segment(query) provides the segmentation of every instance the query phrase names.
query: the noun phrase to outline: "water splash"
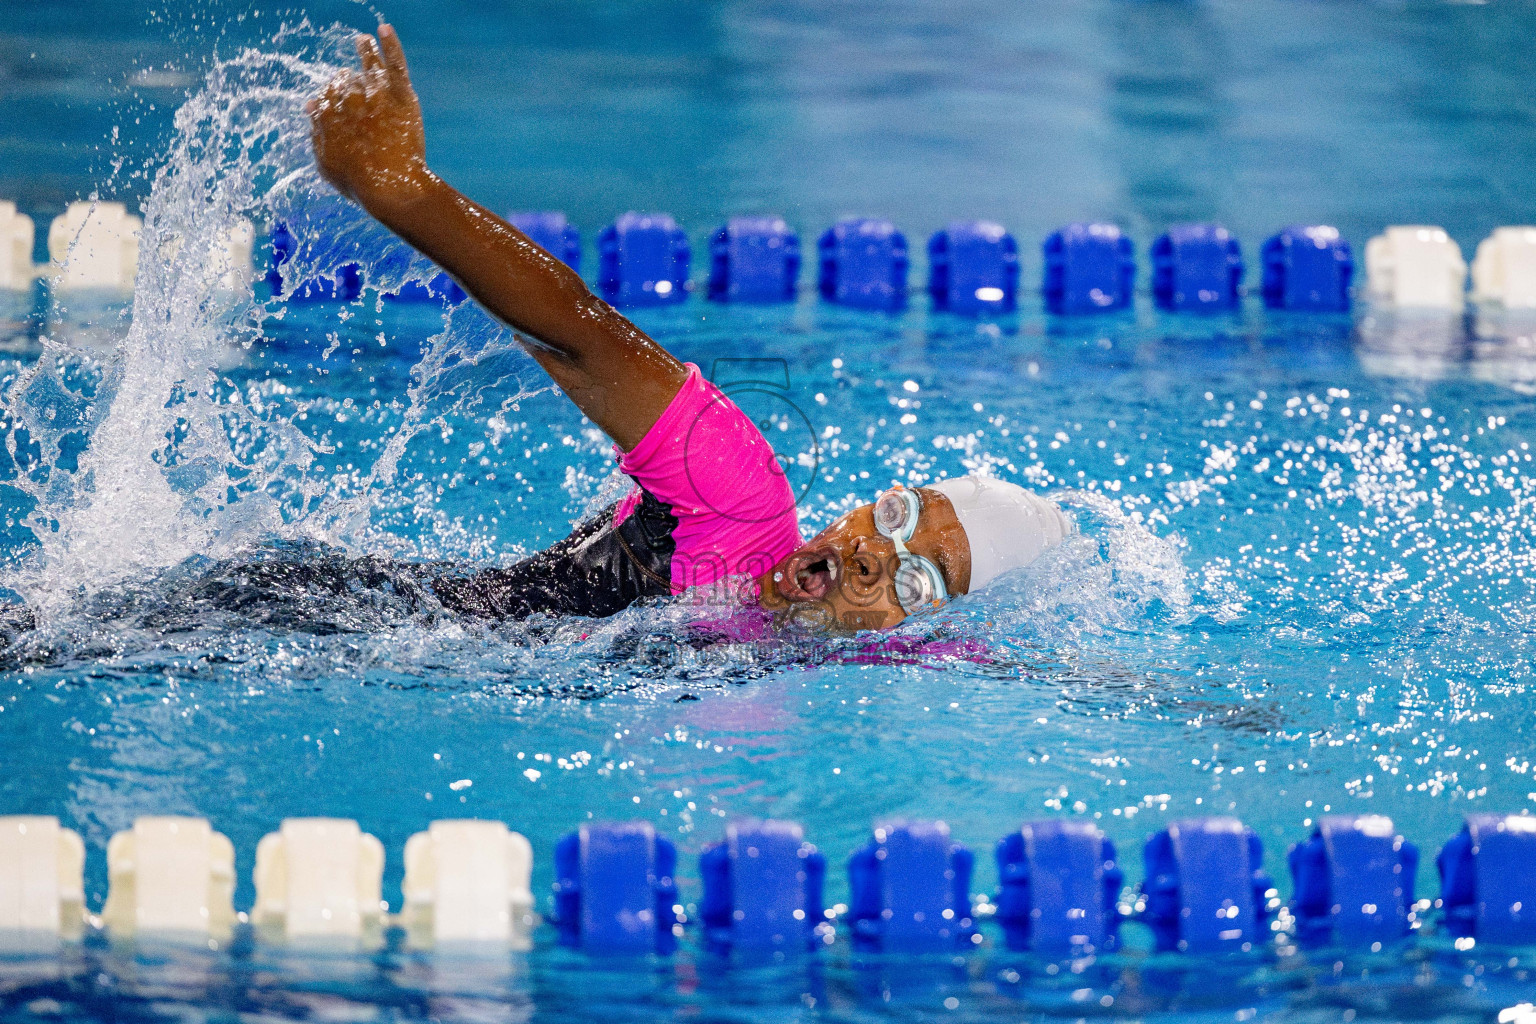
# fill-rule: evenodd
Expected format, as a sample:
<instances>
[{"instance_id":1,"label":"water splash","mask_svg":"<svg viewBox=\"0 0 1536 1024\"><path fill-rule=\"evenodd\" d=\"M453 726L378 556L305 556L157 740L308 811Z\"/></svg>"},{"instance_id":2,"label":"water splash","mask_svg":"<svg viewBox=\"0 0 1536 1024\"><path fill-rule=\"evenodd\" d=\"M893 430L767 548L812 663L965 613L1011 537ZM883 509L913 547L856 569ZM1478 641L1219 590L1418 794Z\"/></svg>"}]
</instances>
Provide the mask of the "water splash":
<instances>
[{"instance_id":1,"label":"water splash","mask_svg":"<svg viewBox=\"0 0 1536 1024\"><path fill-rule=\"evenodd\" d=\"M119 663L174 674L204 674L212 651L231 678L343 679L470 681L506 696L595 695L621 689L725 684L811 662L868 659L869 638L831 638L806 649L801 638L721 636L698 623L727 613L715 606L636 607L606 622L460 623L441 617L419 571L355 556L442 557L463 528L441 501L441 466L485 464L485 442L447 437L468 427L498 449L503 434L528 441L528 431L507 421L529 392L519 382L529 363L512 333L467 302L442 316L402 385L404 407L333 437L324 424L344 422L362 388L337 401L325 373L358 371L371 323L367 301L344 306L317 340L314 319L228 272L224 242L244 225L287 224L296 243L282 270L289 283L358 273L372 297L437 270L318 179L303 102L352 58L351 32L300 27L281 33L271 46L219 61L176 117L174 138L154 174L141 241L140 267L127 336L105 355L53 339L6 393L6 449L18 469L13 483L33 504L25 522L37 542L2 580L47 626L13 644L5 658L13 665ZM999 637L1071 645L1084 634L1134 628L1187 606L1178 551L1107 501L1085 494L1070 498L1085 533L1017 582L936 620L915 620L903 633L920 647L931 639L984 644ZM587 513L610 502L623 482L606 461L608 445L590 429L565 434L587 468L565 469L565 490ZM407 467L413 440L436 433L434 474ZM378 512L403 504L417 529L392 530ZM283 350L309 361L310 379L282 362ZM367 457L343 465L339 450L361 442ZM895 663L937 661L920 652ZM608 472L590 472L600 455Z\"/></svg>"},{"instance_id":2,"label":"water splash","mask_svg":"<svg viewBox=\"0 0 1536 1024\"><path fill-rule=\"evenodd\" d=\"M1156 535L1143 520L1103 494L1087 491L1064 491L1054 495L1075 521L1078 531L1029 566L987 587L979 612L1017 640L1074 645L1091 636L1126 632L1139 637L1149 628L1180 623L1192 610L1179 537Z\"/></svg>"},{"instance_id":3,"label":"water splash","mask_svg":"<svg viewBox=\"0 0 1536 1024\"><path fill-rule=\"evenodd\" d=\"M382 292L433 272L422 258L322 183L313 164L303 103L351 59L351 31L314 29L307 24L281 31L269 50L249 49L213 65L202 88L176 114L174 139L155 172L145 210L130 326L118 346L104 354L45 337L40 359L17 378L4 397L5 449L16 470L10 482L32 506L24 521L38 542L3 580L46 620L103 588L198 556L218 560L267 540L298 540L365 546L380 539L368 521L375 493L391 484L405 446L449 410L481 403L489 391L515 381L521 358L509 333L476 312L465 313L430 340L408 386L409 410L373 466L350 478L322 471L316 459L331 449L301 428L302 406L287 406L236 386L223 371L243 358L261 358L266 332L287 313L281 301L260 301L252 282L232 273L225 254L231 233L280 222L290 225L300 242L284 269L291 279L331 278L355 264L369 288Z\"/></svg>"}]
</instances>

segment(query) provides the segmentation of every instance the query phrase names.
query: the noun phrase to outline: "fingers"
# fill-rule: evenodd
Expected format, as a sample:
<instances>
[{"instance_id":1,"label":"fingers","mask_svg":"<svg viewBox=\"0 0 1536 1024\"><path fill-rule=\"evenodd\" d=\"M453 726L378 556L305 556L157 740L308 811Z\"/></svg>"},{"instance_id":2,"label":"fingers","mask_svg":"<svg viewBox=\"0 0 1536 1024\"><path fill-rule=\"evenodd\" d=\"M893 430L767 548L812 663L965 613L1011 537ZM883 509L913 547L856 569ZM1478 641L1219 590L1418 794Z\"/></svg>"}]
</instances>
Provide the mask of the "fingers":
<instances>
[{"instance_id":1,"label":"fingers","mask_svg":"<svg viewBox=\"0 0 1536 1024\"><path fill-rule=\"evenodd\" d=\"M381 23L378 32L378 43L382 50L382 56L387 72L391 90L401 99L407 99L413 95L405 56L398 35L390 24Z\"/></svg>"},{"instance_id":2,"label":"fingers","mask_svg":"<svg viewBox=\"0 0 1536 1024\"><path fill-rule=\"evenodd\" d=\"M343 100L354 88L355 75L349 71L343 70L335 75L318 97L310 102L314 104L318 113L324 113L339 108Z\"/></svg>"},{"instance_id":3,"label":"fingers","mask_svg":"<svg viewBox=\"0 0 1536 1024\"><path fill-rule=\"evenodd\" d=\"M362 65L365 88L371 94L388 87L388 74L378 43L372 36L361 34L356 38L356 48Z\"/></svg>"},{"instance_id":4,"label":"fingers","mask_svg":"<svg viewBox=\"0 0 1536 1024\"><path fill-rule=\"evenodd\" d=\"M368 82L363 74L345 69L335 75L318 99L321 110L350 107L366 99L369 94Z\"/></svg>"},{"instance_id":5,"label":"fingers","mask_svg":"<svg viewBox=\"0 0 1536 1024\"><path fill-rule=\"evenodd\" d=\"M334 131L338 116L355 116L365 97L358 76L350 71L342 71L332 78L320 94L307 100L303 108L311 123L311 130L317 140L323 135Z\"/></svg>"},{"instance_id":6,"label":"fingers","mask_svg":"<svg viewBox=\"0 0 1536 1024\"><path fill-rule=\"evenodd\" d=\"M330 82L320 96L307 102L304 110L312 117L324 109L355 105L354 93L366 98L387 89L399 99L414 99L405 58L398 36L390 24L380 23L378 38L360 33L355 37L355 46L361 65L361 76L344 70Z\"/></svg>"}]
</instances>

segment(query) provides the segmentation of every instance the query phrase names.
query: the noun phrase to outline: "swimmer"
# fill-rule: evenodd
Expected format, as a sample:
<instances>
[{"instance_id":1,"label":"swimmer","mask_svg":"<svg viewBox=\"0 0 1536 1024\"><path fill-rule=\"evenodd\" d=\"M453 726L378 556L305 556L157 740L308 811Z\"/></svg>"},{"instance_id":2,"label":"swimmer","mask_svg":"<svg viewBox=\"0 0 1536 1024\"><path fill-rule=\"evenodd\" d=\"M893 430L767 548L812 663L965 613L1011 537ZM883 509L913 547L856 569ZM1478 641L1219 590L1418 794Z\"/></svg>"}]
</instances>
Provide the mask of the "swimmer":
<instances>
[{"instance_id":1,"label":"swimmer","mask_svg":"<svg viewBox=\"0 0 1536 1024\"><path fill-rule=\"evenodd\" d=\"M590 290L574 272L508 223L447 185L427 166L422 118L399 36L383 23L376 34L357 37L361 71L343 71L308 105L317 168L328 183L450 274L478 303L513 329L528 353L590 420L615 442L619 466L637 485L630 494L545 551L506 568L437 576L430 584L442 606L463 614L515 619L542 612L597 617L613 615L641 598L669 596L736 578L750 580L759 605L781 617L840 631L889 629L914 614L983 587L1004 572L1026 565L1073 530L1056 504L1012 483L972 475L917 488L894 486L802 545L793 493L771 447L756 426L692 364L683 364Z\"/></svg>"}]
</instances>

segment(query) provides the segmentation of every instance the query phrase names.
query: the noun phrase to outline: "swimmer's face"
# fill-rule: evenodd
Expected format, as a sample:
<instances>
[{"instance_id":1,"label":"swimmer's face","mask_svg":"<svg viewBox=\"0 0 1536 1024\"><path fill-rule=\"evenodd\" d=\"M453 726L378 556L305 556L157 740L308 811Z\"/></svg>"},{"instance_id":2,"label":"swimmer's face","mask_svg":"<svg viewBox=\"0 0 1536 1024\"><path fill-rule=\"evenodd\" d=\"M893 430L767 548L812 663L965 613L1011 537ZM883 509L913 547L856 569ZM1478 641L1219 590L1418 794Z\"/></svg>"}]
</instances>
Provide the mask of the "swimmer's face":
<instances>
[{"instance_id":1,"label":"swimmer's face","mask_svg":"<svg viewBox=\"0 0 1536 1024\"><path fill-rule=\"evenodd\" d=\"M898 599L895 578L898 556L893 542L876 530L873 503L851 510L760 579L761 604L770 610L786 612L795 622L840 631L892 629L908 616ZM951 597L967 593L970 576L970 544L948 498L938 491L920 487L921 510L916 531L906 547L913 553L927 558L939 568Z\"/></svg>"}]
</instances>

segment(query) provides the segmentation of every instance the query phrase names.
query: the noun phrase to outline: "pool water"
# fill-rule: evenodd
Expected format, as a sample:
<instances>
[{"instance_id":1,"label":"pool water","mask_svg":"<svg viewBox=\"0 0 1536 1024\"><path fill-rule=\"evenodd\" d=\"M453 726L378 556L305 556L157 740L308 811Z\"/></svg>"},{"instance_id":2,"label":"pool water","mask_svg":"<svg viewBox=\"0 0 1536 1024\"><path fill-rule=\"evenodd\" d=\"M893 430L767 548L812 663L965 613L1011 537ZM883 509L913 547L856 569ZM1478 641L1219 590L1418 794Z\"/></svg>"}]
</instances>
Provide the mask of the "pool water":
<instances>
[{"instance_id":1,"label":"pool water","mask_svg":"<svg viewBox=\"0 0 1536 1024\"><path fill-rule=\"evenodd\" d=\"M607 443L475 307L300 304L220 293L191 254L239 216L320 220L336 241L299 257L318 273L362 252L370 282L388 286L425 268L313 182L299 105L339 58L341 34L231 3L168 11L96 3L0 14L0 99L17 113L0 135L0 192L40 222L91 190L145 202L146 238L180 247L143 267L134 301L18 302L3 312L6 454L4 586L37 620L10 622L0 660L0 813L55 814L87 840L87 903L106 897L105 841L140 814L204 814L234 842L244 910L256 841L288 815L352 816L386 846L385 898L398 907L402 844L435 817L498 817L531 839L542 901L556 839L586 820L644 818L679 845L684 904L698 902L697 853L736 815L791 818L828 857L831 902L847 899L842 863L880 818L941 817L977 854L976 892L994 891L991 845L1030 816L1088 816L1115 841L1133 883L1143 840L1179 817L1235 813L1257 832L1285 896L1284 853L1326 812L1386 813L1425 854L1417 895L1438 895L1431 857L1471 810L1534 811L1531 726L1536 326L1481 310L1440 318L1363 307L1342 316L1162 314L1144 297L1124 316L1048 318L1032 286L1018 315L984 322L930 312L862 313L819 303L734 308L702 301L633 314L640 327L737 394L796 468L807 536L887 485L985 469L1057 496L1082 533L1018 576L903 627L899 635L977 640L985 657L870 657L867 638L719 640L698 627L723 613L715 599L633 608L612 619L486 624L446 616L410 589L369 586L351 559L496 565L535 551L623 492ZM1467 253L1495 225L1530 222L1536 174L1530 4L1098 3L997 5L714 3L685 18L666 4L606 9L532 4L507 13L392 3L425 105L431 158L448 179L494 208L564 208L587 237L624 208L669 208L696 243L729 214L781 212L809 239L841 213L888 215L919 243L951 216L996 218L1020 238L1026 285L1039 281L1038 239L1070 219L1116 219L1146 248L1167 222L1217 218L1242 239L1251 268L1263 237L1294 220L1335 223L1357 248L1387 223L1442 223ZM812 964L730 969L686 945L672 963L598 964L552 946L502 963L453 962L406 954L306 957L243 942L231 953L88 946L45 959L0 961L0 1018L558 1019L572 1016L881 1019L1149 1016L1177 1020L1492 1019L1533 991L1529 954L1455 950L1442 935L1375 956L1259 954L1223 964L1149 955L1145 932L1129 924L1123 956L1061 967L987 948L956 962L861 962L840 943ZM362 7L315 3L311 23L370 24Z\"/></svg>"}]
</instances>

